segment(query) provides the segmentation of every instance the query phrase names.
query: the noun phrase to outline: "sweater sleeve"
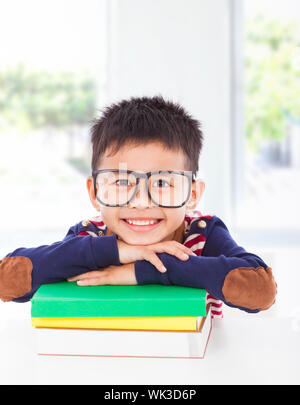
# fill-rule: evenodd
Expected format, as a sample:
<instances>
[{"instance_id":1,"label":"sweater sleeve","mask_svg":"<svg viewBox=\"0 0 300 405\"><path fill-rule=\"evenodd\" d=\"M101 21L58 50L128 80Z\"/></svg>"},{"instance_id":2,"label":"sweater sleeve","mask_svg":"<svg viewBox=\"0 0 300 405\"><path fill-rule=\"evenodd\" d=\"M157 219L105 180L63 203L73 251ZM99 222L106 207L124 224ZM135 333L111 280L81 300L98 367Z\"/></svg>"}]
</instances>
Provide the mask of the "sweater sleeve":
<instances>
[{"instance_id":1,"label":"sweater sleeve","mask_svg":"<svg viewBox=\"0 0 300 405\"><path fill-rule=\"evenodd\" d=\"M153 271L154 266L146 261L137 261L134 265L138 284L159 283L169 285L179 285L204 289L216 298L222 300L225 304L250 312L257 312L268 308L274 303L277 286L271 270L260 257L247 251L233 240L226 226L218 217L214 216L211 220L207 221L206 242L201 256L190 256L188 261L182 261L173 256L166 253L158 254L167 269L167 273L162 274L157 271ZM197 227L197 223L191 225Z\"/></svg>"},{"instance_id":2,"label":"sweater sleeve","mask_svg":"<svg viewBox=\"0 0 300 405\"><path fill-rule=\"evenodd\" d=\"M55 243L32 248L19 248L10 253L0 261L0 298L4 301L26 302L30 300L40 285L62 281L68 278L79 274L111 265L120 265L117 242L115 234L107 236L95 237L89 235L85 236L77 236L77 228L75 226L70 228L64 239Z\"/></svg>"}]
</instances>

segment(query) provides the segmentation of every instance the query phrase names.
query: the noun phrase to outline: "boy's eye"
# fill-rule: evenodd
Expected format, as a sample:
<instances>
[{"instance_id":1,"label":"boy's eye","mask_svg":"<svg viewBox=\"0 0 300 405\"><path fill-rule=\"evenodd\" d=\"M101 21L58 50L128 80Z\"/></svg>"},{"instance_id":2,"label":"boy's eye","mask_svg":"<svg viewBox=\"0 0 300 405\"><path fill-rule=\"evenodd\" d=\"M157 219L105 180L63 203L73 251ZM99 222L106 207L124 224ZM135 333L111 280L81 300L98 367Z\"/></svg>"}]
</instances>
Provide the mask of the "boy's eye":
<instances>
[{"instance_id":1,"label":"boy's eye","mask_svg":"<svg viewBox=\"0 0 300 405\"><path fill-rule=\"evenodd\" d=\"M128 183L129 180L127 179L118 179L120 180L116 180L115 184L117 184L119 182L121 182L121 184L118 184L119 185L123 185L127 186L129 184L125 184ZM123 181L125 183L122 183Z\"/></svg>"},{"instance_id":2,"label":"boy's eye","mask_svg":"<svg viewBox=\"0 0 300 405\"><path fill-rule=\"evenodd\" d=\"M168 181L164 179L153 179L150 183L151 187L156 187L161 188L170 187L171 185L171 181ZM130 183L130 180L128 179L119 179L114 182L114 184L121 186L127 186L136 185L136 182L133 183L135 184Z\"/></svg>"},{"instance_id":3,"label":"boy's eye","mask_svg":"<svg viewBox=\"0 0 300 405\"><path fill-rule=\"evenodd\" d=\"M153 184L158 183L159 183L159 188L163 182L164 183L168 185L166 186L170 186L170 183L165 180L161 179L158 180L154 182L156 183Z\"/></svg>"}]
</instances>

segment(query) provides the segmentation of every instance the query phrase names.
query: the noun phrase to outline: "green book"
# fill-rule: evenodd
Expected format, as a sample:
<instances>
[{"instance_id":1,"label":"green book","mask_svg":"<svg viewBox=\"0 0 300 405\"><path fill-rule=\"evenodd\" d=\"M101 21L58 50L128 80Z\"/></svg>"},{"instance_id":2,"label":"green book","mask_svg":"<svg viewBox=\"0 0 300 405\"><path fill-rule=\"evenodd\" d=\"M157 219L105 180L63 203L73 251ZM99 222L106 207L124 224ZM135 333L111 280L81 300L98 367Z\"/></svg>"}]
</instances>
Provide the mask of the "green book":
<instances>
[{"instance_id":1,"label":"green book","mask_svg":"<svg viewBox=\"0 0 300 405\"><path fill-rule=\"evenodd\" d=\"M202 289L178 286L167 286L156 284L142 285L120 286L107 285L103 286L78 286L76 282L70 282L66 281L58 283L42 285L32 297L31 316L40 318L49 317L151 317L159 316L164 317L177 316L206 316L206 291Z\"/></svg>"}]
</instances>

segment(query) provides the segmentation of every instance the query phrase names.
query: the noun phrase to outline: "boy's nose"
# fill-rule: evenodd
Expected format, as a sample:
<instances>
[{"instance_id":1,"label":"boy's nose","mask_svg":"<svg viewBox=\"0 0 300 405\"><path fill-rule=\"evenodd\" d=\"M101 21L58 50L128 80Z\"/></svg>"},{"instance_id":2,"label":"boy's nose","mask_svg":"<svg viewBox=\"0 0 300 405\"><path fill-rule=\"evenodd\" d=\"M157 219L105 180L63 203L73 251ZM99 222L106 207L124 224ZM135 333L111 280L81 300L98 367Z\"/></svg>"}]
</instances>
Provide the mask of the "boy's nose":
<instances>
[{"instance_id":1,"label":"boy's nose","mask_svg":"<svg viewBox=\"0 0 300 405\"><path fill-rule=\"evenodd\" d=\"M146 185L146 179L139 178L139 183L137 186L138 188L135 196L131 202L130 200L129 206L132 207L145 207L154 205L149 197Z\"/></svg>"}]
</instances>

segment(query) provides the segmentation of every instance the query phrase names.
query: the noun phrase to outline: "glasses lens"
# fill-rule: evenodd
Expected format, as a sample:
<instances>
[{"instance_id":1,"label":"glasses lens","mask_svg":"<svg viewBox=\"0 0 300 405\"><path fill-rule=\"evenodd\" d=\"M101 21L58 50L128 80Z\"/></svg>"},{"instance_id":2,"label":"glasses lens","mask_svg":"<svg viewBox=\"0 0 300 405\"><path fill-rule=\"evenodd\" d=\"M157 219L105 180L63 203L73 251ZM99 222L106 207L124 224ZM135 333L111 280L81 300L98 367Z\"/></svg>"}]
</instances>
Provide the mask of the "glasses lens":
<instances>
[{"instance_id":1,"label":"glasses lens","mask_svg":"<svg viewBox=\"0 0 300 405\"><path fill-rule=\"evenodd\" d=\"M184 175L171 172L162 172L158 174L152 174L149 179L149 188L152 199L156 204L163 206L180 206L187 200L189 191L189 178Z\"/></svg>"},{"instance_id":2,"label":"glasses lens","mask_svg":"<svg viewBox=\"0 0 300 405\"><path fill-rule=\"evenodd\" d=\"M133 174L129 174L125 172L102 172L97 175L96 183L97 185L97 197L105 204L113 205L126 204L134 193L135 188L136 184L136 179Z\"/></svg>"},{"instance_id":3,"label":"glasses lens","mask_svg":"<svg viewBox=\"0 0 300 405\"><path fill-rule=\"evenodd\" d=\"M189 187L189 178L184 175L166 171L160 171L162 172L152 174L149 178L149 189L153 202L158 205L170 207L175 206L180 206L188 199ZM136 177L132 174L125 172L103 172L98 174L96 179L97 197L102 203L110 205L126 205L132 197L135 191L136 185Z\"/></svg>"}]
</instances>

